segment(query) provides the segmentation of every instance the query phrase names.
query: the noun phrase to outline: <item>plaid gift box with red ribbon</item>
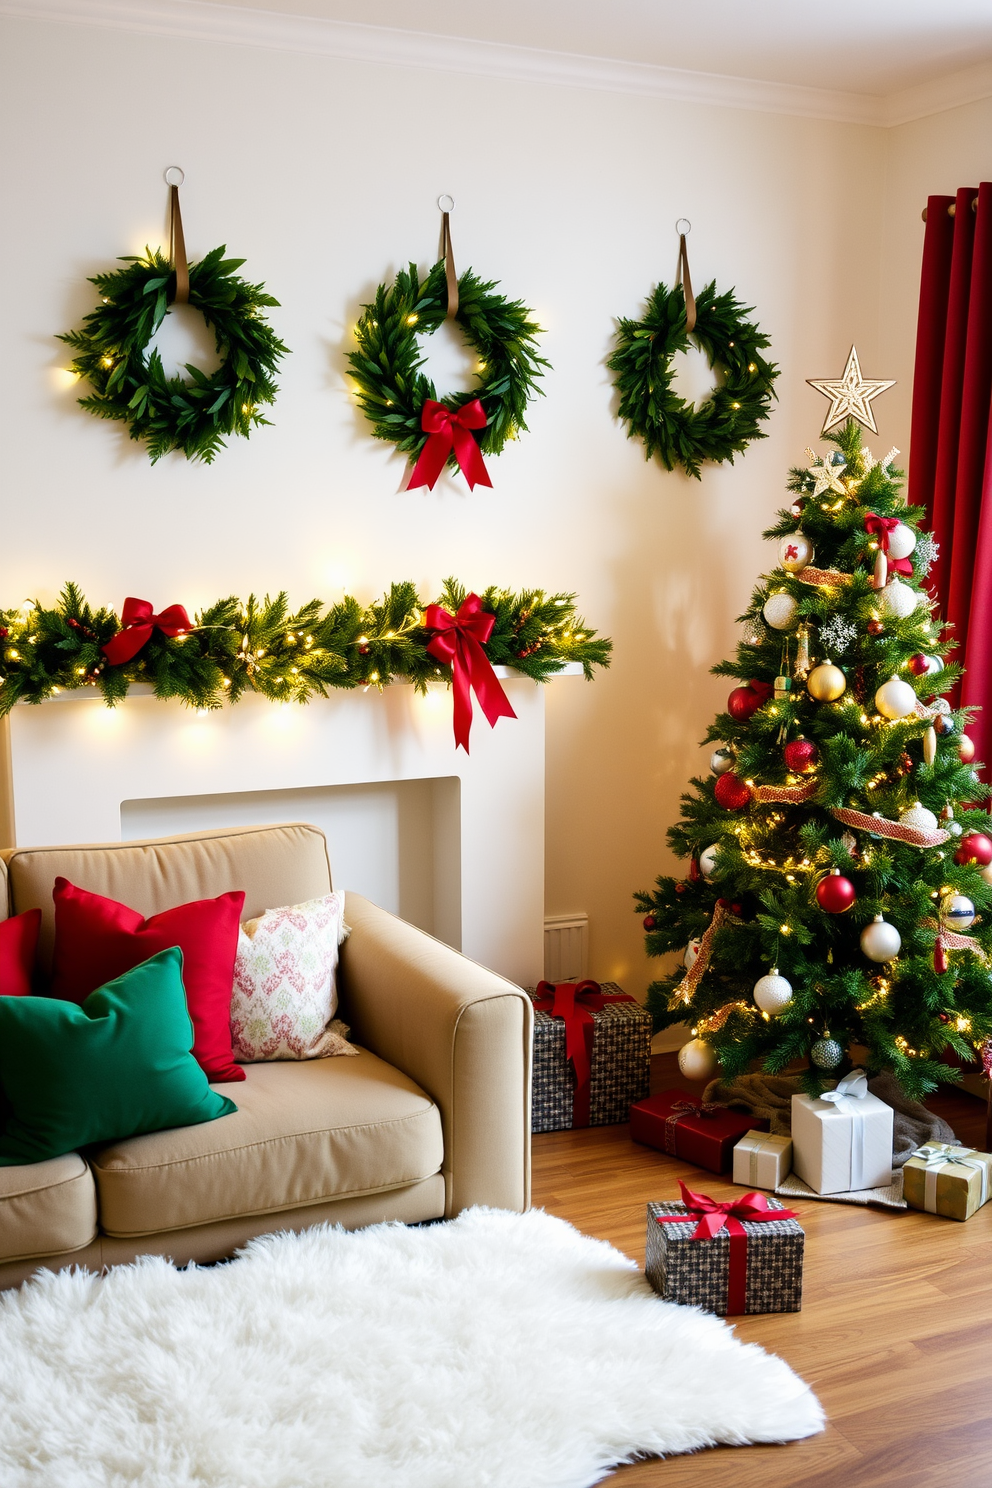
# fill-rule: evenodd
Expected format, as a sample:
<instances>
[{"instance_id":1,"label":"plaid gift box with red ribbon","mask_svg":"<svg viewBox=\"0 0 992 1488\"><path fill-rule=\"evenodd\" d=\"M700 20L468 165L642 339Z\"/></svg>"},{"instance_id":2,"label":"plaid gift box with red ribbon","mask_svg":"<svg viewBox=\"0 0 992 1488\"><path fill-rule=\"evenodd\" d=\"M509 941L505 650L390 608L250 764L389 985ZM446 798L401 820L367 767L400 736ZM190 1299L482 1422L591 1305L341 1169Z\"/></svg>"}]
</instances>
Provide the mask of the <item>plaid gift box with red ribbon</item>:
<instances>
[{"instance_id":1,"label":"plaid gift box with red ribbon","mask_svg":"<svg viewBox=\"0 0 992 1488\"><path fill-rule=\"evenodd\" d=\"M805 1235L794 1213L773 1198L754 1191L722 1203L692 1191L680 1182L682 1203L648 1203L645 1277L664 1299L684 1305L696 1305L722 1316L801 1310Z\"/></svg>"},{"instance_id":2,"label":"plaid gift box with red ribbon","mask_svg":"<svg viewBox=\"0 0 992 1488\"><path fill-rule=\"evenodd\" d=\"M768 1130L769 1121L713 1103L703 1103L700 1098L689 1093L671 1090L650 1097L632 1106L630 1113L631 1138L715 1173L730 1171L733 1159L733 1147L752 1129Z\"/></svg>"},{"instance_id":3,"label":"plaid gift box with red ribbon","mask_svg":"<svg viewBox=\"0 0 992 1488\"><path fill-rule=\"evenodd\" d=\"M532 1131L537 1133L576 1127L626 1122L632 1104L648 1094L650 1087L650 1065L653 1022L650 1013L614 983L587 980L576 983L542 983L530 994L534 1004Z\"/></svg>"}]
</instances>

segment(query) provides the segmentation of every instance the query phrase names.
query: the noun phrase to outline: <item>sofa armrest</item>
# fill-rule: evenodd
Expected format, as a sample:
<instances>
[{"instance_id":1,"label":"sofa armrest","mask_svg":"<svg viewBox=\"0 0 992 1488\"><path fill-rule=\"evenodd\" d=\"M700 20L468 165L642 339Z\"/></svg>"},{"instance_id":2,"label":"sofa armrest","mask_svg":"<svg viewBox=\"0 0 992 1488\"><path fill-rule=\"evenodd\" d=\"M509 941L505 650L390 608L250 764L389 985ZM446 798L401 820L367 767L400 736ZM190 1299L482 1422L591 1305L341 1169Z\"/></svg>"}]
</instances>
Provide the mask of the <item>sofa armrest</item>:
<instances>
[{"instance_id":1,"label":"sofa armrest","mask_svg":"<svg viewBox=\"0 0 992 1488\"><path fill-rule=\"evenodd\" d=\"M341 952L343 1014L350 1020L356 1040L417 1082L438 1106L442 1118L447 1218L476 1203L522 1211L530 1203L530 1135L532 1004L523 990L354 893L346 894L346 919L352 931Z\"/></svg>"}]
</instances>

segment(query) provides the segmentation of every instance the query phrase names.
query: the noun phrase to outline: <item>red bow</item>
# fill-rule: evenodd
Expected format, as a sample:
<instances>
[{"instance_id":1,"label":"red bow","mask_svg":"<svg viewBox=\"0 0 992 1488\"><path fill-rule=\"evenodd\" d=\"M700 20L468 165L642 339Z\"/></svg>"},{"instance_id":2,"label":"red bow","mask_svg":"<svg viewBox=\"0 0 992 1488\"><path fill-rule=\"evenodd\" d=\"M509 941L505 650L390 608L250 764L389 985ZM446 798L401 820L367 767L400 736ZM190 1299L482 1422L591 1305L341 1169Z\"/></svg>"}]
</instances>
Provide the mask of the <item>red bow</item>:
<instances>
[{"instance_id":1,"label":"red bow","mask_svg":"<svg viewBox=\"0 0 992 1488\"><path fill-rule=\"evenodd\" d=\"M534 1004L537 1010L548 1012L551 1017L563 1019L565 1025L566 1059L572 1061L576 1080L573 1098L573 1127L589 1126L590 1120L590 1079L594 1026L593 1011L599 1011L608 1004L621 1001L632 1002L636 1000L627 994L603 994L600 984L590 979L576 983L564 982L557 984L541 981L536 988L537 999Z\"/></svg>"},{"instance_id":2,"label":"red bow","mask_svg":"<svg viewBox=\"0 0 992 1488\"><path fill-rule=\"evenodd\" d=\"M762 705L772 697L774 690L774 685L760 680L752 678L746 685L751 691L758 695Z\"/></svg>"},{"instance_id":3,"label":"red bow","mask_svg":"<svg viewBox=\"0 0 992 1488\"><path fill-rule=\"evenodd\" d=\"M691 1238L695 1241L711 1239L726 1226L729 1237L728 1291L726 1315L738 1315L746 1312L747 1234L741 1221L755 1222L794 1219L798 1217L795 1211L782 1208L770 1208L767 1197L762 1193L750 1192L733 1201L717 1203L707 1196L692 1192L680 1179L679 1186L686 1211L686 1215L656 1215L659 1223L685 1222L689 1219L698 1219L698 1224Z\"/></svg>"},{"instance_id":4,"label":"red bow","mask_svg":"<svg viewBox=\"0 0 992 1488\"><path fill-rule=\"evenodd\" d=\"M477 484L492 487L478 444L470 431L485 428L487 420L481 401L477 398L454 411L434 400L426 399L422 408L421 427L429 436L420 454L408 484L407 490L425 485L433 488L452 450L471 488Z\"/></svg>"},{"instance_id":5,"label":"red bow","mask_svg":"<svg viewBox=\"0 0 992 1488\"><path fill-rule=\"evenodd\" d=\"M702 1102L698 1097L690 1097L676 1100L672 1106L669 1114L665 1119L665 1136L666 1152L670 1155L677 1155L676 1136L676 1128L683 1121L691 1117L708 1118L718 1111L723 1111L727 1109L722 1103L712 1102Z\"/></svg>"},{"instance_id":6,"label":"red bow","mask_svg":"<svg viewBox=\"0 0 992 1488\"><path fill-rule=\"evenodd\" d=\"M154 614L150 602L129 597L125 601L122 613L121 628L102 648L110 665L119 665L130 661L151 637L154 630L158 629L166 636L173 637L188 632L192 627L186 611L182 605L171 605L160 614Z\"/></svg>"},{"instance_id":7,"label":"red bow","mask_svg":"<svg viewBox=\"0 0 992 1488\"><path fill-rule=\"evenodd\" d=\"M426 647L430 654L451 666L454 701L454 732L456 744L469 752L469 740L472 718L471 688L474 688L478 702L492 728L500 717L517 718L482 647L489 638L495 623L495 616L482 610L480 598L474 593L468 595L454 617L439 605L433 603L425 610L425 627L438 632Z\"/></svg>"},{"instance_id":8,"label":"red bow","mask_svg":"<svg viewBox=\"0 0 992 1488\"><path fill-rule=\"evenodd\" d=\"M889 535L900 523L898 518L886 518L869 511L864 518L864 527L867 534L877 536L881 550L886 554L888 569L912 577L913 569L910 559L894 559L889 557Z\"/></svg>"}]
</instances>

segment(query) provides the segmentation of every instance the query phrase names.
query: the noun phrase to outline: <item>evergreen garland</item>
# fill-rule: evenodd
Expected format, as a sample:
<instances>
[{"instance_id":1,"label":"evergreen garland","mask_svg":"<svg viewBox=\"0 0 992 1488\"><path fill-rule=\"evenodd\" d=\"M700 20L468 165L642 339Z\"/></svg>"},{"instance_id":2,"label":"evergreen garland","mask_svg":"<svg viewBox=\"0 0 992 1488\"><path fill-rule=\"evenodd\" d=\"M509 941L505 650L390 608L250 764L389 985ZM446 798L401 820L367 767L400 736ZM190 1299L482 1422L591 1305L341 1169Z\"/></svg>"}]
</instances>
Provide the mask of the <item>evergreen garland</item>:
<instances>
[{"instance_id":1,"label":"evergreen garland","mask_svg":"<svg viewBox=\"0 0 992 1488\"><path fill-rule=\"evenodd\" d=\"M814 1041L829 1035L842 1046L866 1046L868 1071L893 1070L907 1092L917 1098L960 1074L940 1058L945 1050L971 1060L992 1032L992 886L978 866L955 861L957 838L929 849L844 828L831 808L848 808L894 820L916 800L940 818L949 804L963 833L992 833L976 764L962 762L958 744L969 710L948 711L954 730L939 737L934 763L925 763L922 741L930 720L915 713L894 721L879 718L873 703L876 687L893 675L911 684L922 702L951 688L961 669L948 663L938 675L915 675L907 661L920 653L944 659L952 647L925 607L901 619L886 613L872 584L875 542L865 530L866 511L894 518L916 530L925 509L901 504L900 472L867 462L855 422L829 438L843 453L845 492L813 496L809 470L793 469L788 483L797 500L764 535L778 540L801 531L815 544L817 569L847 572L851 581L830 586L809 584L779 568L756 587L744 620L746 640L712 672L742 682L791 674L782 651L796 639L766 626L761 613L770 590L789 592L798 602L798 622L809 626L811 661L829 656L847 675L847 692L834 703L815 703L799 679L784 696L772 697L745 722L721 711L706 733L706 743L728 747L738 779L771 786L797 782L783 762L783 738L808 737L819 750L813 797L803 802L724 810L716 800L714 775L693 779L668 839L674 854L695 863L704 849L719 844L719 876L710 884L694 869L687 878L658 877L656 889L635 895L637 913L647 916L646 950L652 956L681 949L705 932L721 899L737 913L716 932L711 959L688 1004L672 996L685 974L682 967L652 983L647 997L658 1029L686 1021L718 1052L724 1080L758 1067L775 1074L808 1057ZM941 897L948 890L969 897L978 911L969 950L950 950L946 972L934 967ZM861 953L859 933L878 913L898 929L903 942L897 959L879 966ZM751 998L755 981L775 965L793 986L793 999L778 1016L763 1017ZM857 903L845 914L824 913L815 899L816 883L833 866L856 885ZM837 619L855 630L843 655L826 649L823 628L835 633ZM922 540L912 555L915 576L901 581L918 588L931 558ZM821 1074L810 1067L802 1078L811 1094L822 1090Z\"/></svg>"},{"instance_id":2,"label":"evergreen garland","mask_svg":"<svg viewBox=\"0 0 992 1488\"><path fill-rule=\"evenodd\" d=\"M669 471L680 464L690 476L700 479L702 461L730 462L754 440L768 436L758 427L769 415L779 369L760 354L771 342L747 317L754 311L737 301L732 290L718 295L712 282L696 297L697 320L691 336L687 331L683 288L658 285L650 296L642 321L619 319L616 350L607 363L620 396L619 415L628 425L627 434L644 440L646 460L656 453ZM687 348L694 337L724 379L697 410L672 390L672 357Z\"/></svg>"},{"instance_id":3,"label":"evergreen garland","mask_svg":"<svg viewBox=\"0 0 992 1488\"><path fill-rule=\"evenodd\" d=\"M277 389L273 380L279 360L288 350L259 312L280 304L259 285L249 284L235 273L246 260L224 258L224 245L189 267L189 304L200 310L213 330L222 365L209 376L187 363L188 380L166 377L157 349L146 355L147 348L167 313L175 287L175 269L159 251L146 248L145 257L124 257L125 268L91 278L101 297L101 304L84 318L83 329L59 336L76 351L70 370L90 382L93 392L78 402L97 417L126 423L131 439L144 440L153 465L166 453L179 449L188 458L211 463L227 435L249 436L254 427L269 423L259 410L273 403Z\"/></svg>"},{"instance_id":4,"label":"evergreen garland","mask_svg":"<svg viewBox=\"0 0 992 1488\"><path fill-rule=\"evenodd\" d=\"M426 649L434 633L423 626L425 605L411 582L393 584L384 598L364 607L350 595L330 607L315 599L293 611L284 593L263 600L223 598L196 615L187 635L170 639L157 630L130 662L110 666L101 649L121 628L113 610L91 608L76 585L67 583L55 607L35 604L23 610L0 610L0 717L19 702L39 703L59 692L88 685L98 687L111 707L125 698L132 683L150 684L159 699L175 698L192 707L214 709L251 691L273 701L305 703L335 688L382 687L403 679L423 693L429 684L452 676ZM485 651L492 665L507 665L538 682L545 682L570 662L580 662L589 681L596 666L609 666L612 644L596 635L575 612L574 595L530 590L516 593L490 586L480 597L496 621ZM449 577L437 601L454 615L466 596L465 588Z\"/></svg>"},{"instance_id":5,"label":"evergreen garland","mask_svg":"<svg viewBox=\"0 0 992 1488\"><path fill-rule=\"evenodd\" d=\"M415 264L399 272L392 286L379 285L373 304L365 305L355 332L358 349L348 354L361 408L372 425L373 437L390 442L415 460L428 439L421 425L421 412L426 399L441 401L453 412L478 397L488 420L476 437L483 454L497 454L527 426L524 416L529 401L543 390L536 385L549 363L535 351L540 328L521 301L510 302L496 292L496 283L480 281L469 269L458 278L459 304L456 319L479 356L478 384L470 391L439 398L433 382L423 374L419 336L433 334L446 319L447 294L443 259L421 281ZM453 453L447 462L452 469L457 464Z\"/></svg>"}]
</instances>

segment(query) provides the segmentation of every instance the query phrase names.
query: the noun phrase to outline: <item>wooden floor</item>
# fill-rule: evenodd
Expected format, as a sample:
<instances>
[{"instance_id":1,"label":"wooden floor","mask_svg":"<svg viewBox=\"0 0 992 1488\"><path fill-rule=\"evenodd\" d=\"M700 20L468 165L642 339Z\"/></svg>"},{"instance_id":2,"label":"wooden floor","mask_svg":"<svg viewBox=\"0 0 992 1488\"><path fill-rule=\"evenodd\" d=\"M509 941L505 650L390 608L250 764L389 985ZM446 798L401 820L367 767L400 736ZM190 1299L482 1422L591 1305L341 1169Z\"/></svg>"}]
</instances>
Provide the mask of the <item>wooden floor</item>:
<instances>
[{"instance_id":1,"label":"wooden floor","mask_svg":"<svg viewBox=\"0 0 992 1488\"><path fill-rule=\"evenodd\" d=\"M736 1319L737 1334L781 1355L817 1392L830 1421L823 1435L785 1446L725 1448L622 1467L609 1480L620 1488L698 1488L896 1488L992 1488L992 1201L965 1224L912 1212L889 1212L820 1201L789 1200L806 1232L803 1311ZM678 1199L677 1178L721 1201L742 1191L728 1181L631 1142L626 1125L535 1136L533 1203L568 1220L589 1235L608 1240L643 1265L647 1200ZM985 1107L969 1095L947 1094L930 1101L968 1145L984 1147ZM680 1084L672 1055L655 1058L655 1089Z\"/></svg>"}]
</instances>

